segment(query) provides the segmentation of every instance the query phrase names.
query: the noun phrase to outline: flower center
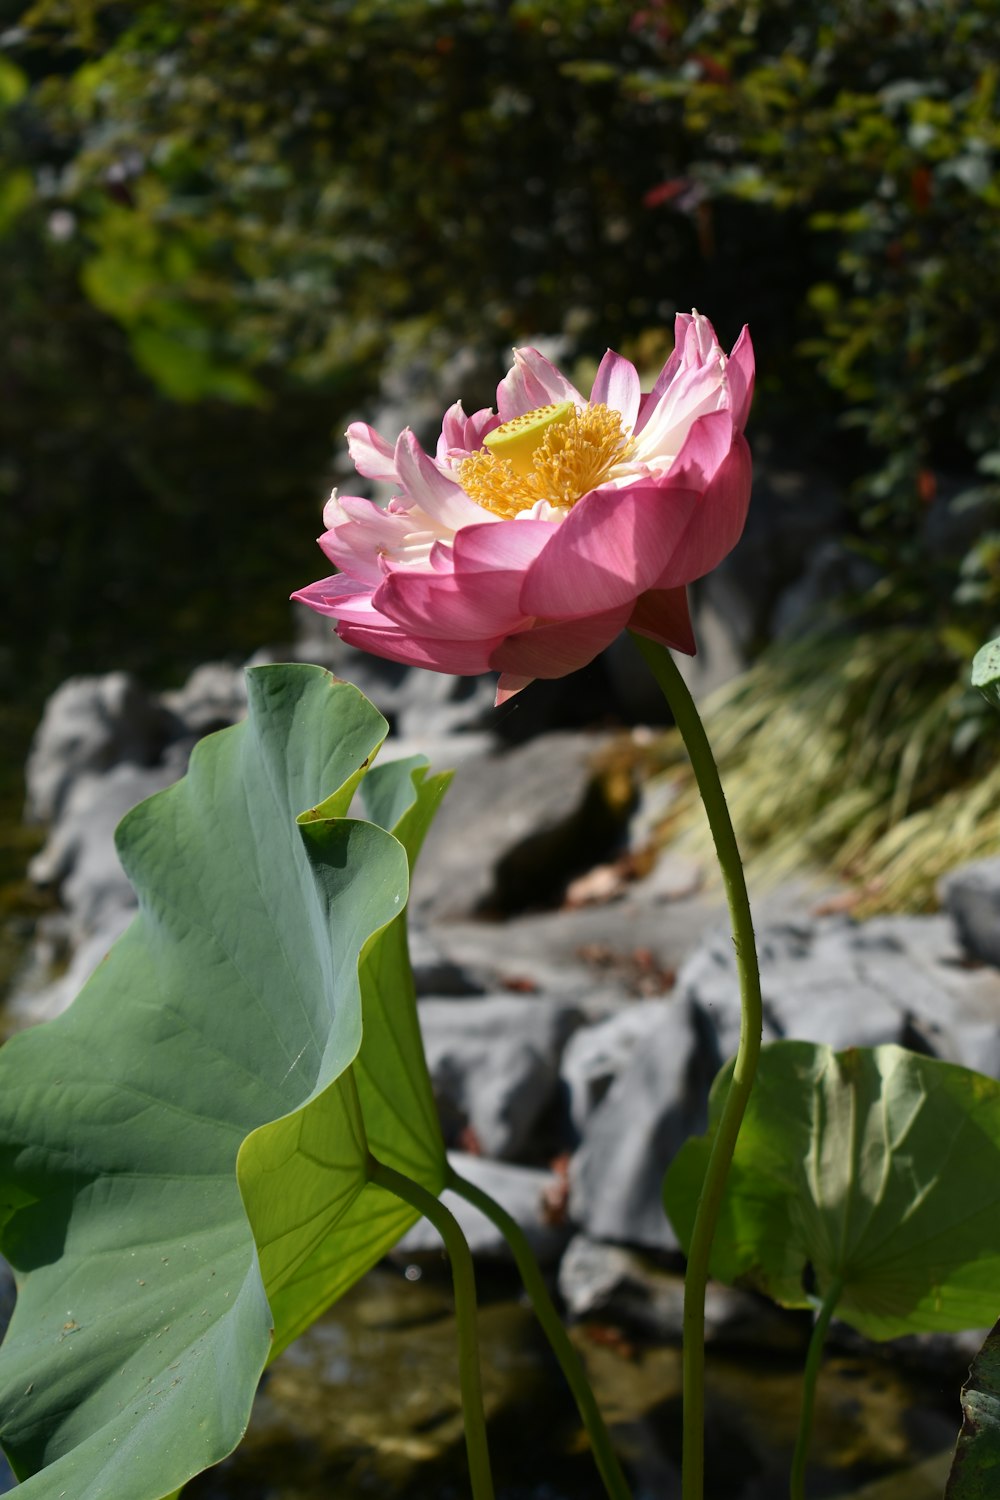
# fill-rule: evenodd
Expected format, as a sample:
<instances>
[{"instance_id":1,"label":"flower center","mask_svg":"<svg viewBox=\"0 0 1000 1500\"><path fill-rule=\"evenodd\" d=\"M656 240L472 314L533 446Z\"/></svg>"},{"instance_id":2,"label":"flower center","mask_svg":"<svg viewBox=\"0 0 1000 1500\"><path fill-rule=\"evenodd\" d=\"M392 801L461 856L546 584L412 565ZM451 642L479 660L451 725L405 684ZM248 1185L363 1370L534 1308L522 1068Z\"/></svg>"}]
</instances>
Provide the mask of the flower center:
<instances>
[{"instance_id":1,"label":"flower center","mask_svg":"<svg viewBox=\"0 0 1000 1500\"><path fill-rule=\"evenodd\" d=\"M484 439L485 447L462 461L457 471L460 482L471 499L500 517L511 518L542 500L565 510L604 481L614 466L626 459L632 439L624 432L620 413L600 404L578 408L569 401L538 408L501 425Z\"/></svg>"}]
</instances>

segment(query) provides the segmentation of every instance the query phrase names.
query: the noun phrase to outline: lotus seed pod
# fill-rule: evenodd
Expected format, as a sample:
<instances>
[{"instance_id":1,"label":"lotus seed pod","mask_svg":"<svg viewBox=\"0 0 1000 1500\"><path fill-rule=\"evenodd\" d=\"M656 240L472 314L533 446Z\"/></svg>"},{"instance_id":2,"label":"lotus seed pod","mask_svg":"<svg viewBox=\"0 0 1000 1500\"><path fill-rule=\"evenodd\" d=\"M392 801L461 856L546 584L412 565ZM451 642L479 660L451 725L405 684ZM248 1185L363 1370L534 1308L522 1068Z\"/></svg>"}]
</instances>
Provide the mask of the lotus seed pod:
<instances>
[{"instance_id":1,"label":"lotus seed pod","mask_svg":"<svg viewBox=\"0 0 1000 1500\"><path fill-rule=\"evenodd\" d=\"M574 402L566 401L537 408L501 425L484 438L484 444L496 458L508 461L516 475L528 475L532 470L532 457L548 430L556 424L567 422L575 413Z\"/></svg>"}]
</instances>

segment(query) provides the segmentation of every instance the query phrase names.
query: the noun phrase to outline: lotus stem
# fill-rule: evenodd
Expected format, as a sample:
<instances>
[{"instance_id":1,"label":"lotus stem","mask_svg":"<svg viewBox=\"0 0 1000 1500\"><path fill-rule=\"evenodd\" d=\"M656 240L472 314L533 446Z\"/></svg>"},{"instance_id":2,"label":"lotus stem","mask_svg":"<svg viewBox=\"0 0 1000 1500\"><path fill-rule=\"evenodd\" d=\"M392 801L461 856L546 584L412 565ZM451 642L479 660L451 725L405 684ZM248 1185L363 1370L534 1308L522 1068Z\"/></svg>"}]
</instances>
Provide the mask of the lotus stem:
<instances>
[{"instance_id":1,"label":"lotus stem","mask_svg":"<svg viewBox=\"0 0 1000 1500\"><path fill-rule=\"evenodd\" d=\"M825 1338L830 1322L843 1291L843 1281L837 1277L831 1285L819 1308L810 1340L804 1373L799 1424L790 1477L790 1500L805 1500L804 1480L815 1404L816 1387Z\"/></svg>"},{"instance_id":2,"label":"lotus stem","mask_svg":"<svg viewBox=\"0 0 1000 1500\"><path fill-rule=\"evenodd\" d=\"M520 1225L490 1196L449 1167L446 1180L449 1187L481 1211L500 1231L510 1248L532 1307L573 1395L580 1416L589 1437L595 1461L610 1500L630 1500L630 1491L582 1364L551 1299L536 1258Z\"/></svg>"},{"instance_id":3,"label":"lotus stem","mask_svg":"<svg viewBox=\"0 0 1000 1500\"><path fill-rule=\"evenodd\" d=\"M370 1156L368 1170L370 1180L402 1199L430 1221L441 1235L448 1254L452 1273L459 1345L459 1373L467 1451L473 1500L495 1500L489 1457L481 1381L477 1326L477 1304L473 1261L468 1244L456 1218L434 1195L417 1183Z\"/></svg>"},{"instance_id":4,"label":"lotus stem","mask_svg":"<svg viewBox=\"0 0 1000 1500\"><path fill-rule=\"evenodd\" d=\"M683 1411L682 1500L702 1500L704 1489L704 1305L712 1243L733 1154L754 1081L762 1036L762 1005L754 934L742 863L719 774L704 727L682 675L665 647L633 633L633 638L665 696L688 753L707 816L723 877L739 974L741 1002L740 1036L732 1079L714 1137L688 1249L683 1320Z\"/></svg>"}]
</instances>

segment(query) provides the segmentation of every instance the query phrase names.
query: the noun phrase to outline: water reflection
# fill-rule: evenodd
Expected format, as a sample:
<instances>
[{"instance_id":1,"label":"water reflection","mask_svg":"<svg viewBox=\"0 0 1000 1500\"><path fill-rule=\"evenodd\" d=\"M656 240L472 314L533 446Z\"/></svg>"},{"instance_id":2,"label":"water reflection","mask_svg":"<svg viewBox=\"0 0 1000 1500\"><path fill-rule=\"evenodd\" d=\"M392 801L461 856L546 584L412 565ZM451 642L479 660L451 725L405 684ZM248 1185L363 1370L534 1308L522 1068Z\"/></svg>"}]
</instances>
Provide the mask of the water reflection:
<instances>
[{"instance_id":1,"label":"water reflection","mask_svg":"<svg viewBox=\"0 0 1000 1500\"><path fill-rule=\"evenodd\" d=\"M449 1282L443 1273L412 1280L380 1267L278 1360L263 1380L247 1439L232 1458L188 1486L186 1500L394 1500L467 1500L468 1493ZM814 1454L807 1487L811 1499L913 1500L942 1491L948 1462L936 1456L953 1446L958 1424L957 1382L916 1380L880 1361L831 1355L819 1387ZM560 1374L511 1279L480 1274L482 1354L497 1500L602 1500L603 1494ZM726 1358L713 1351L710 1357L706 1500L785 1500L798 1407L799 1366L793 1357ZM648 1346L608 1328L575 1332L638 1500L671 1500L679 1494L680 1360L675 1347Z\"/></svg>"}]
</instances>

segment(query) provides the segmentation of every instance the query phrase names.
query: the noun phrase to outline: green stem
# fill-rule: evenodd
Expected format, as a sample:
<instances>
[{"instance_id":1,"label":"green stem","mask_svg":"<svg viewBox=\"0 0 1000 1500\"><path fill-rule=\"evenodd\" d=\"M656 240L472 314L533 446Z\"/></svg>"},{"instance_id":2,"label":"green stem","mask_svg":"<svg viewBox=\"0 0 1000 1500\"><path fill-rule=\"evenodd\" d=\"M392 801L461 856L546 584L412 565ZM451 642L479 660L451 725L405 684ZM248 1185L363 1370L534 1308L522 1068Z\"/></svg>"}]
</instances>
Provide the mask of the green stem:
<instances>
[{"instance_id":1,"label":"green stem","mask_svg":"<svg viewBox=\"0 0 1000 1500\"><path fill-rule=\"evenodd\" d=\"M588 1433L596 1462L610 1500L630 1500L630 1492L581 1362L552 1302L536 1259L520 1226L500 1205L474 1184L461 1177L449 1166L446 1184L480 1210L501 1232L511 1249L521 1278L538 1320L559 1363L576 1403L581 1418Z\"/></svg>"},{"instance_id":2,"label":"green stem","mask_svg":"<svg viewBox=\"0 0 1000 1500\"><path fill-rule=\"evenodd\" d=\"M697 709L676 664L665 647L633 634L635 641L664 694L687 749L708 819L724 881L739 974L741 1001L740 1037L731 1084L714 1136L688 1250L683 1321L683 1423L682 1500L702 1500L704 1484L704 1304L711 1247L737 1138L753 1085L762 1036L762 1007L754 934L742 863L716 764Z\"/></svg>"},{"instance_id":3,"label":"green stem","mask_svg":"<svg viewBox=\"0 0 1000 1500\"><path fill-rule=\"evenodd\" d=\"M476 1320L477 1308L473 1261L466 1239L456 1219L438 1198L417 1183L370 1156L368 1171L370 1180L401 1198L429 1220L440 1233L448 1254L452 1271L459 1344L459 1371L468 1460L473 1500L493 1500L494 1494L489 1458L481 1383Z\"/></svg>"},{"instance_id":4,"label":"green stem","mask_svg":"<svg viewBox=\"0 0 1000 1500\"><path fill-rule=\"evenodd\" d=\"M811 1433L817 1381L827 1329L843 1291L843 1282L838 1278L833 1282L820 1307L810 1340L804 1374L799 1425L790 1478L790 1500L804 1500L805 1492L804 1485L806 1464Z\"/></svg>"}]
</instances>

